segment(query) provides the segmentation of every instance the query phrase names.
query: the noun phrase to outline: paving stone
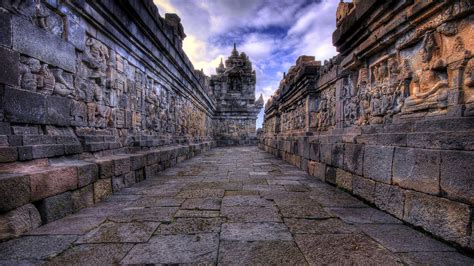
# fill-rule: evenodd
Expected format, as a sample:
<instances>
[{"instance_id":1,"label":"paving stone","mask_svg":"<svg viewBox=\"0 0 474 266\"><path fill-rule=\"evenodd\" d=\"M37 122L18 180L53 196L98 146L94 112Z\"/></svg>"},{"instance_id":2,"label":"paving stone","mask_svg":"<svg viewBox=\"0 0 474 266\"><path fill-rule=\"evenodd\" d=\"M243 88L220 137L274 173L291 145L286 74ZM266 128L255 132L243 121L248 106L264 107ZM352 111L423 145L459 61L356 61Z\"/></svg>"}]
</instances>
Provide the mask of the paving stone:
<instances>
[{"instance_id":1,"label":"paving stone","mask_svg":"<svg viewBox=\"0 0 474 266\"><path fill-rule=\"evenodd\" d=\"M249 195L239 195L237 196L225 196L222 200L222 206L231 207L242 207L244 206L259 207L271 206L272 204L273 203L259 196Z\"/></svg>"},{"instance_id":2,"label":"paving stone","mask_svg":"<svg viewBox=\"0 0 474 266\"><path fill-rule=\"evenodd\" d=\"M432 194L439 194L440 151L408 148L396 148L393 163L393 183L401 187Z\"/></svg>"},{"instance_id":3,"label":"paving stone","mask_svg":"<svg viewBox=\"0 0 474 266\"><path fill-rule=\"evenodd\" d=\"M309 234L296 234L295 237L296 242L309 264L319 265L323 264L336 265L398 265L402 263L395 255L367 237L359 234L325 234L321 235Z\"/></svg>"},{"instance_id":4,"label":"paving stone","mask_svg":"<svg viewBox=\"0 0 474 266\"><path fill-rule=\"evenodd\" d=\"M318 219L334 217L334 215L332 215L325 211L321 206L317 205L303 205L301 206L279 206L279 207L282 217L289 218L307 218Z\"/></svg>"},{"instance_id":5,"label":"paving stone","mask_svg":"<svg viewBox=\"0 0 474 266\"><path fill-rule=\"evenodd\" d=\"M107 222L102 224L97 228L91 231L84 236L78 239L77 243L134 243L147 242L150 238L153 233L158 227L160 223L154 222L143 222L123 223Z\"/></svg>"},{"instance_id":6,"label":"paving stone","mask_svg":"<svg viewBox=\"0 0 474 266\"><path fill-rule=\"evenodd\" d=\"M328 219L317 220L313 219L305 219L285 218L284 221L288 227L292 234L345 234L356 233L360 231L359 229L354 226L345 223L339 219L334 218Z\"/></svg>"},{"instance_id":7,"label":"paving stone","mask_svg":"<svg viewBox=\"0 0 474 266\"><path fill-rule=\"evenodd\" d=\"M177 196L179 198L222 198L224 194L224 190L222 189L204 189L202 190L184 190L180 192Z\"/></svg>"},{"instance_id":8,"label":"paving stone","mask_svg":"<svg viewBox=\"0 0 474 266\"><path fill-rule=\"evenodd\" d=\"M0 243L0 259L15 259L19 260L34 259L40 259L38 260L49 258L57 255L69 248L76 239L76 236L28 236Z\"/></svg>"},{"instance_id":9,"label":"paving stone","mask_svg":"<svg viewBox=\"0 0 474 266\"><path fill-rule=\"evenodd\" d=\"M9 239L20 235L31 230L40 226L42 222L40 214L36 208L33 204L27 204L22 206L8 212L4 213L0 215L0 239Z\"/></svg>"},{"instance_id":10,"label":"paving stone","mask_svg":"<svg viewBox=\"0 0 474 266\"><path fill-rule=\"evenodd\" d=\"M231 222L280 222L281 220L280 216L275 208L269 207L231 207L223 206L221 209L221 217L225 217Z\"/></svg>"},{"instance_id":11,"label":"paving stone","mask_svg":"<svg viewBox=\"0 0 474 266\"><path fill-rule=\"evenodd\" d=\"M345 222L351 224L355 223L356 224L360 223L365 224L365 223L370 224L401 224L401 221L388 214L373 208L328 208L327 210L328 212L337 216Z\"/></svg>"},{"instance_id":12,"label":"paving stone","mask_svg":"<svg viewBox=\"0 0 474 266\"><path fill-rule=\"evenodd\" d=\"M164 235L169 234L188 234L211 233L219 233L223 219L219 218L179 218L174 221L170 223L162 223L159 227L155 234L160 234Z\"/></svg>"},{"instance_id":13,"label":"paving stone","mask_svg":"<svg viewBox=\"0 0 474 266\"><path fill-rule=\"evenodd\" d=\"M50 260L47 264L50 265L118 265L120 262L130 250L133 246L133 244L84 244L82 245L78 245L71 248Z\"/></svg>"},{"instance_id":14,"label":"paving stone","mask_svg":"<svg viewBox=\"0 0 474 266\"><path fill-rule=\"evenodd\" d=\"M194 210L219 210L221 205L221 199L217 198L193 198L191 199L186 199L181 206L181 209Z\"/></svg>"},{"instance_id":15,"label":"paving stone","mask_svg":"<svg viewBox=\"0 0 474 266\"><path fill-rule=\"evenodd\" d=\"M222 265L307 265L306 261L301 252L293 241L255 241L251 242L241 241L221 241L219 248L219 264Z\"/></svg>"},{"instance_id":16,"label":"paving stone","mask_svg":"<svg viewBox=\"0 0 474 266\"><path fill-rule=\"evenodd\" d=\"M442 243L430 238L415 230L403 225L391 224L362 224L357 226L371 237L388 249L393 252L410 252L433 251L454 251L454 248L448 246Z\"/></svg>"},{"instance_id":17,"label":"paving stone","mask_svg":"<svg viewBox=\"0 0 474 266\"><path fill-rule=\"evenodd\" d=\"M411 265L439 265L437 266L446 265L474 265L474 259L460 254L456 252L410 252L408 253L397 253L400 257L406 264Z\"/></svg>"},{"instance_id":18,"label":"paving stone","mask_svg":"<svg viewBox=\"0 0 474 266\"><path fill-rule=\"evenodd\" d=\"M178 210L174 216L176 218L195 218L193 217L208 218L219 217L219 211L203 210Z\"/></svg>"},{"instance_id":19,"label":"paving stone","mask_svg":"<svg viewBox=\"0 0 474 266\"><path fill-rule=\"evenodd\" d=\"M47 224L28 232L27 235L82 235L86 233L92 229L96 227L105 221L105 217L73 217L69 216L55 221Z\"/></svg>"},{"instance_id":20,"label":"paving stone","mask_svg":"<svg viewBox=\"0 0 474 266\"><path fill-rule=\"evenodd\" d=\"M151 263L158 264L182 264L186 263L201 264L213 264L217 263L217 252L219 243L218 234L198 234L196 235L161 235L153 236L148 243L140 244L135 245L121 262L121 264L147 264Z\"/></svg>"},{"instance_id":21,"label":"paving stone","mask_svg":"<svg viewBox=\"0 0 474 266\"><path fill-rule=\"evenodd\" d=\"M177 212L178 208L172 207L155 207L151 208L137 207L133 207L131 208L125 208L118 214L113 215L108 217L110 221L119 222L136 222L134 221L143 222L169 222L173 219L173 215Z\"/></svg>"},{"instance_id":22,"label":"paving stone","mask_svg":"<svg viewBox=\"0 0 474 266\"><path fill-rule=\"evenodd\" d=\"M291 241L292 237L288 229L285 224L281 223L223 223L220 236L220 240L242 241L270 241L274 240L287 241Z\"/></svg>"},{"instance_id":23,"label":"paving stone","mask_svg":"<svg viewBox=\"0 0 474 266\"><path fill-rule=\"evenodd\" d=\"M240 190L236 191L225 191L224 197L231 196L248 196L259 195L259 192L254 190Z\"/></svg>"}]
</instances>

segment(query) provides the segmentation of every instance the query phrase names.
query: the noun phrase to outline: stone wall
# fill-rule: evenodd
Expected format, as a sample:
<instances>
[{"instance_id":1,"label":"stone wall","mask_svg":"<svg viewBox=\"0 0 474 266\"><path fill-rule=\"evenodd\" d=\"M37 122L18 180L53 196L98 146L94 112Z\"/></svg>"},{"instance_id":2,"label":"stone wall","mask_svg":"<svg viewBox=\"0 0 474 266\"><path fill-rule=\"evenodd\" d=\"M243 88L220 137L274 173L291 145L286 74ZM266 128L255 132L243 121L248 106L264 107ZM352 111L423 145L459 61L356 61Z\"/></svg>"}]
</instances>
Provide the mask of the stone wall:
<instances>
[{"instance_id":1,"label":"stone wall","mask_svg":"<svg viewBox=\"0 0 474 266\"><path fill-rule=\"evenodd\" d=\"M474 67L474 6L471 1L369 1L340 3L337 13L337 28L333 35L333 42L340 54L323 64L303 55L283 78L277 91L266 105L264 127L260 147L304 169L314 176L348 191L400 219L454 244L472 250L474 246L473 233L474 175Z\"/></svg>"},{"instance_id":2,"label":"stone wall","mask_svg":"<svg viewBox=\"0 0 474 266\"><path fill-rule=\"evenodd\" d=\"M182 49L182 42L185 36L179 17L174 14L167 14L162 18L152 0L140 1L129 0L111 1L18 1L2 0L0 4L0 56L2 63L0 76L0 239L14 237L42 224L58 219L102 200L111 193L156 174L160 171L215 146L216 101L209 89L207 77L200 71L196 71Z\"/></svg>"}]
</instances>

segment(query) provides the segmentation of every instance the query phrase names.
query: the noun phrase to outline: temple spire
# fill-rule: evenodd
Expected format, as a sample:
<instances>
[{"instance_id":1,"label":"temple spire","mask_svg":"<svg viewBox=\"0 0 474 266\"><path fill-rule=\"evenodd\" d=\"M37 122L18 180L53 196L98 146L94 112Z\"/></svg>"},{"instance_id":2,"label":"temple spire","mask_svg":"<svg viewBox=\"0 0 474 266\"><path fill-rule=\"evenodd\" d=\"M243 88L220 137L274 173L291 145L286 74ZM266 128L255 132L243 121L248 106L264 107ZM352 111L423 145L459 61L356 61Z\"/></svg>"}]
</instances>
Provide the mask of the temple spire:
<instances>
[{"instance_id":1,"label":"temple spire","mask_svg":"<svg viewBox=\"0 0 474 266\"><path fill-rule=\"evenodd\" d=\"M234 41L234 44L232 52L232 56L238 56L239 55L237 49L236 48L236 44Z\"/></svg>"}]
</instances>

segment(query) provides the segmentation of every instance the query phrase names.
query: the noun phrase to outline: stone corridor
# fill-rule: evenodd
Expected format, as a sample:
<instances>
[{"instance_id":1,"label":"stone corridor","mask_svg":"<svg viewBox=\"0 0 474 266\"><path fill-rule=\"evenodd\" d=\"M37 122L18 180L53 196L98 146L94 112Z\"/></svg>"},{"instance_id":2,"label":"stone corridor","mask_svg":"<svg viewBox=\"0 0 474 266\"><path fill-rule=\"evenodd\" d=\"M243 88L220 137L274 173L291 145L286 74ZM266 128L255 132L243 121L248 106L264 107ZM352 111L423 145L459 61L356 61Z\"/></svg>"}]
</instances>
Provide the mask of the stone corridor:
<instances>
[{"instance_id":1,"label":"stone corridor","mask_svg":"<svg viewBox=\"0 0 474 266\"><path fill-rule=\"evenodd\" d=\"M245 264L369 264L388 265L404 263L415 264L472 265L474 260L459 253L453 248L405 225L395 218L371 207L342 191L315 179L293 166L255 147L240 147L236 148L217 148L163 171L160 175L124 189L100 203L67 217L38 228L19 238L0 243L0 265L23 264L142 264L167 263Z\"/></svg>"}]
</instances>

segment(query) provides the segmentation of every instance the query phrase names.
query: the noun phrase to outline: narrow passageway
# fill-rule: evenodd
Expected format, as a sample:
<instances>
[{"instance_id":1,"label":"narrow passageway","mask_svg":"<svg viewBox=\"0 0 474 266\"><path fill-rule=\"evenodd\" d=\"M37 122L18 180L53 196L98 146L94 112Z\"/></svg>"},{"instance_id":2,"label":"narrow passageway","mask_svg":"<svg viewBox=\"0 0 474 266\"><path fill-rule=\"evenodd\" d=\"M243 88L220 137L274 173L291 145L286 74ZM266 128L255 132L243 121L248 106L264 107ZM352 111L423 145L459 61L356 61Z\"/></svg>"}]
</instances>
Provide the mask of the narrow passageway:
<instances>
[{"instance_id":1,"label":"narrow passageway","mask_svg":"<svg viewBox=\"0 0 474 266\"><path fill-rule=\"evenodd\" d=\"M344 192L309 176L304 172L273 156L254 147L218 148L172 167L157 176L125 189L111 196L105 201L75 214L40 227L19 238L0 243L0 265L17 263L88 264L196 263L225 264L344 264L350 263L390 265L400 263L416 264L421 263L472 265L473 260L459 253L452 247L431 238L403 224L394 217L373 208Z\"/></svg>"}]
</instances>

